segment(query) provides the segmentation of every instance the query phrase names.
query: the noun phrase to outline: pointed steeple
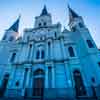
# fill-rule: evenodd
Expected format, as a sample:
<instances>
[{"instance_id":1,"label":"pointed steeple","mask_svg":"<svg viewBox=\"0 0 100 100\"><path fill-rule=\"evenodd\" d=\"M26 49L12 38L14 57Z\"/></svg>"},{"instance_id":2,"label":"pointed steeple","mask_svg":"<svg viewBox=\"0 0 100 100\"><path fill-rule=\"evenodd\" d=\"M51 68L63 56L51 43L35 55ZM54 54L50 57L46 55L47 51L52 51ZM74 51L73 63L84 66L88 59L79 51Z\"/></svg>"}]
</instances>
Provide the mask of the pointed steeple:
<instances>
[{"instance_id":1,"label":"pointed steeple","mask_svg":"<svg viewBox=\"0 0 100 100\"><path fill-rule=\"evenodd\" d=\"M69 14L69 22L70 22L75 18L81 17L72 9L71 9L69 5L68 4Z\"/></svg>"},{"instance_id":2,"label":"pointed steeple","mask_svg":"<svg viewBox=\"0 0 100 100\"><path fill-rule=\"evenodd\" d=\"M46 15L48 15L48 12L45 4L44 7L42 11L41 16Z\"/></svg>"},{"instance_id":3,"label":"pointed steeple","mask_svg":"<svg viewBox=\"0 0 100 100\"><path fill-rule=\"evenodd\" d=\"M8 30L12 30L16 32L18 32L19 27L20 15L18 18L14 23Z\"/></svg>"}]
</instances>

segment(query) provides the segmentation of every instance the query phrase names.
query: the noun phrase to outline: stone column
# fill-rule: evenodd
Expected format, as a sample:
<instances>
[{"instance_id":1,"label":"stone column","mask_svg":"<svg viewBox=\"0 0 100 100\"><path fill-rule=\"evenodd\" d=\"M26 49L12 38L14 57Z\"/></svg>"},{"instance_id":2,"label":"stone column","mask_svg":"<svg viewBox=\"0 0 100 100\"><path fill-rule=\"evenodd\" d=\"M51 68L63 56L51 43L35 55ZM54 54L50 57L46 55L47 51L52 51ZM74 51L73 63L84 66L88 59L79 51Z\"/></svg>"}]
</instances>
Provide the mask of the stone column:
<instances>
[{"instance_id":1,"label":"stone column","mask_svg":"<svg viewBox=\"0 0 100 100\"><path fill-rule=\"evenodd\" d=\"M63 54L63 58L66 59L67 57L67 52L65 52L64 42L63 38L60 39L61 43L60 41L61 46L60 46Z\"/></svg>"},{"instance_id":2,"label":"stone column","mask_svg":"<svg viewBox=\"0 0 100 100\"><path fill-rule=\"evenodd\" d=\"M53 64L52 69L52 88L55 88L55 68Z\"/></svg>"},{"instance_id":3,"label":"stone column","mask_svg":"<svg viewBox=\"0 0 100 100\"><path fill-rule=\"evenodd\" d=\"M50 57L51 55L50 59L53 59L54 57L54 50L53 45L53 41L51 41L51 52Z\"/></svg>"},{"instance_id":4,"label":"stone column","mask_svg":"<svg viewBox=\"0 0 100 100\"><path fill-rule=\"evenodd\" d=\"M48 88L48 65L46 65L45 76L45 88Z\"/></svg>"}]
</instances>

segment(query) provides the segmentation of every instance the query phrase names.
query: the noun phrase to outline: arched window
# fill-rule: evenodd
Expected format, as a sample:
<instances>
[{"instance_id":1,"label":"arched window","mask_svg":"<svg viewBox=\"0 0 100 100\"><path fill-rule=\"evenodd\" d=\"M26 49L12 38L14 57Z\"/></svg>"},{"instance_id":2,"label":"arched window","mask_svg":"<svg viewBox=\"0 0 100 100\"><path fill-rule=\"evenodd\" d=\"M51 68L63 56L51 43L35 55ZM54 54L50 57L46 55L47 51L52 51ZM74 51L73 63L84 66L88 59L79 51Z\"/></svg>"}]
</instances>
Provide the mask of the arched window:
<instances>
[{"instance_id":1,"label":"arched window","mask_svg":"<svg viewBox=\"0 0 100 100\"><path fill-rule=\"evenodd\" d=\"M11 58L10 61L10 62L14 62L16 55L16 53L13 53Z\"/></svg>"},{"instance_id":2,"label":"arched window","mask_svg":"<svg viewBox=\"0 0 100 100\"><path fill-rule=\"evenodd\" d=\"M79 70L75 70L73 74L75 83L76 96L81 96L86 95L86 91L84 86L81 74Z\"/></svg>"},{"instance_id":3,"label":"arched window","mask_svg":"<svg viewBox=\"0 0 100 100\"><path fill-rule=\"evenodd\" d=\"M72 47L69 47L68 50L71 57L74 57L75 56L74 51Z\"/></svg>"},{"instance_id":4,"label":"arched window","mask_svg":"<svg viewBox=\"0 0 100 100\"><path fill-rule=\"evenodd\" d=\"M92 42L90 41L92 40L87 40L87 43L89 48L93 48L94 46Z\"/></svg>"},{"instance_id":5,"label":"arched window","mask_svg":"<svg viewBox=\"0 0 100 100\"><path fill-rule=\"evenodd\" d=\"M44 59L45 55L44 50L42 50L41 53L41 59Z\"/></svg>"},{"instance_id":6,"label":"arched window","mask_svg":"<svg viewBox=\"0 0 100 100\"><path fill-rule=\"evenodd\" d=\"M51 44L49 40L48 45L49 48Z\"/></svg>"},{"instance_id":7,"label":"arched window","mask_svg":"<svg viewBox=\"0 0 100 100\"><path fill-rule=\"evenodd\" d=\"M41 23L39 23L39 27L41 27Z\"/></svg>"},{"instance_id":8,"label":"arched window","mask_svg":"<svg viewBox=\"0 0 100 100\"><path fill-rule=\"evenodd\" d=\"M40 75L44 75L44 71L41 69L39 69L34 72L34 76Z\"/></svg>"},{"instance_id":9,"label":"arched window","mask_svg":"<svg viewBox=\"0 0 100 100\"><path fill-rule=\"evenodd\" d=\"M81 28L85 26L81 23L79 23L79 27Z\"/></svg>"},{"instance_id":10,"label":"arched window","mask_svg":"<svg viewBox=\"0 0 100 100\"><path fill-rule=\"evenodd\" d=\"M44 22L44 26L48 25L46 24L48 23Z\"/></svg>"},{"instance_id":11,"label":"arched window","mask_svg":"<svg viewBox=\"0 0 100 100\"><path fill-rule=\"evenodd\" d=\"M72 31L75 32L76 31L76 27L72 27Z\"/></svg>"},{"instance_id":12,"label":"arched window","mask_svg":"<svg viewBox=\"0 0 100 100\"><path fill-rule=\"evenodd\" d=\"M9 41L13 41L14 39L14 37L12 35L9 39Z\"/></svg>"},{"instance_id":13,"label":"arched window","mask_svg":"<svg viewBox=\"0 0 100 100\"><path fill-rule=\"evenodd\" d=\"M39 49L36 53L36 59L39 59L40 57L40 53Z\"/></svg>"}]
</instances>

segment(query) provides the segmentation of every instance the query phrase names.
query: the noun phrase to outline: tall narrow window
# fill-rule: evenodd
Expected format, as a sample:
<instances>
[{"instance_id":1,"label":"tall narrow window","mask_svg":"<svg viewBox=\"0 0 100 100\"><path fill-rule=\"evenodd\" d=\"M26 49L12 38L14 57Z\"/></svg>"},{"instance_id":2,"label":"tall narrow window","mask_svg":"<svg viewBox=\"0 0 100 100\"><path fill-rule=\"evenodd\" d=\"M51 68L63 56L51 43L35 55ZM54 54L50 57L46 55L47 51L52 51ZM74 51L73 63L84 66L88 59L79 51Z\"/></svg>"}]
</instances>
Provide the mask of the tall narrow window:
<instances>
[{"instance_id":1,"label":"tall narrow window","mask_svg":"<svg viewBox=\"0 0 100 100\"><path fill-rule=\"evenodd\" d=\"M72 47L69 47L68 50L71 57L74 57L75 56L74 51Z\"/></svg>"},{"instance_id":2,"label":"tall narrow window","mask_svg":"<svg viewBox=\"0 0 100 100\"><path fill-rule=\"evenodd\" d=\"M51 44L49 40L48 45L49 48Z\"/></svg>"},{"instance_id":3,"label":"tall narrow window","mask_svg":"<svg viewBox=\"0 0 100 100\"><path fill-rule=\"evenodd\" d=\"M50 89L52 86L52 67L50 65L48 68L48 85Z\"/></svg>"},{"instance_id":4,"label":"tall narrow window","mask_svg":"<svg viewBox=\"0 0 100 100\"><path fill-rule=\"evenodd\" d=\"M41 53L41 59L44 59L45 55L44 50L42 50Z\"/></svg>"},{"instance_id":5,"label":"tall narrow window","mask_svg":"<svg viewBox=\"0 0 100 100\"><path fill-rule=\"evenodd\" d=\"M14 62L16 55L16 53L13 53L11 58L10 61L13 62Z\"/></svg>"},{"instance_id":6,"label":"tall narrow window","mask_svg":"<svg viewBox=\"0 0 100 100\"><path fill-rule=\"evenodd\" d=\"M92 42L90 41L92 40L87 40L87 43L89 48L93 48L94 46Z\"/></svg>"},{"instance_id":7,"label":"tall narrow window","mask_svg":"<svg viewBox=\"0 0 100 100\"><path fill-rule=\"evenodd\" d=\"M87 95L86 94L86 92L83 82L80 72L77 70L75 70L73 74L74 74L75 87L76 93L76 97L79 96Z\"/></svg>"},{"instance_id":8,"label":"tall narrow window","mask_svg":"<svg viewBox=\"0 0 100 100\"><path fill-rule=\"evenodd\" d=\"M30 43L29 48L28 58L30 58L32 50L32 43L31 45Z\"/></svg>"},{"instance_id":9,"label":"tall narrow window","mask_svg":"<svg viewBox=\"0 0 100 100\"><path fill-rule=\"evenodd\" d=\"M38 50L36 53L36 59L39 59L40 55L40 51Z\"/></svg>"},{"instance_id":10,"label":"tall narrow window","mask_svg":"<svg viewBox=\"0 0 100 100\"><path fill-rule=\"evenodd\" d=\"M57 37L57 33L55 31L55 37Z\"/></svg>"},{"instance_id":11,"label":"tall narrow window","mask_svg":"<svg viewBox=\"0 0 100 100\"><path fill-rule=\"evenodd\" d=\"M49 40L48 45L48 55L50 58L51 52L51 44Z\"/></svg>"}]
</instances>

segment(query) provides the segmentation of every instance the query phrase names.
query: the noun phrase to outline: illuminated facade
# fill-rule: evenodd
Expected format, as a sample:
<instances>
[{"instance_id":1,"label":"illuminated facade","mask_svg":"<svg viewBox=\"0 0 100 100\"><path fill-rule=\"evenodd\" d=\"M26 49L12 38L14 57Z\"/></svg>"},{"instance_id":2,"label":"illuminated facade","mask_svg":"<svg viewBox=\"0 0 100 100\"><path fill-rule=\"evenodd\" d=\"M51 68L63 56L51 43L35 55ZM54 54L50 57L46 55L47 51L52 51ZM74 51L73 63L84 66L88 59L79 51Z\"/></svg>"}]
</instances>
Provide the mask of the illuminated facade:
<instances>
[{"instance_id":1,"label":"illuminated facade","mask_svg":"<svg viewBox=\"0 0 100 100\"><path fill-rule=\"evenodd\" d=\"M60 23L54 24L52 24L52 17L50 13L49 14L45 5L40 16L35 17L35 23L34 28L26 29L24 30L24 34L22 37L18 37L18 31L20 16L17 20L5 33L3 38L0 43L0 97L14 97L37 98L46 98L50 100L51 97L51 100L52 100L56 98L73 98L71 99L78 97L98 97L100 94L99 90L100 80L100 53L86 26L85 25L82 17L77 14L69 7L68 6L69 12L69 23L70 31L65 28L62 32L61 28L61 24Z\"/></svg>"}]
</instances>

